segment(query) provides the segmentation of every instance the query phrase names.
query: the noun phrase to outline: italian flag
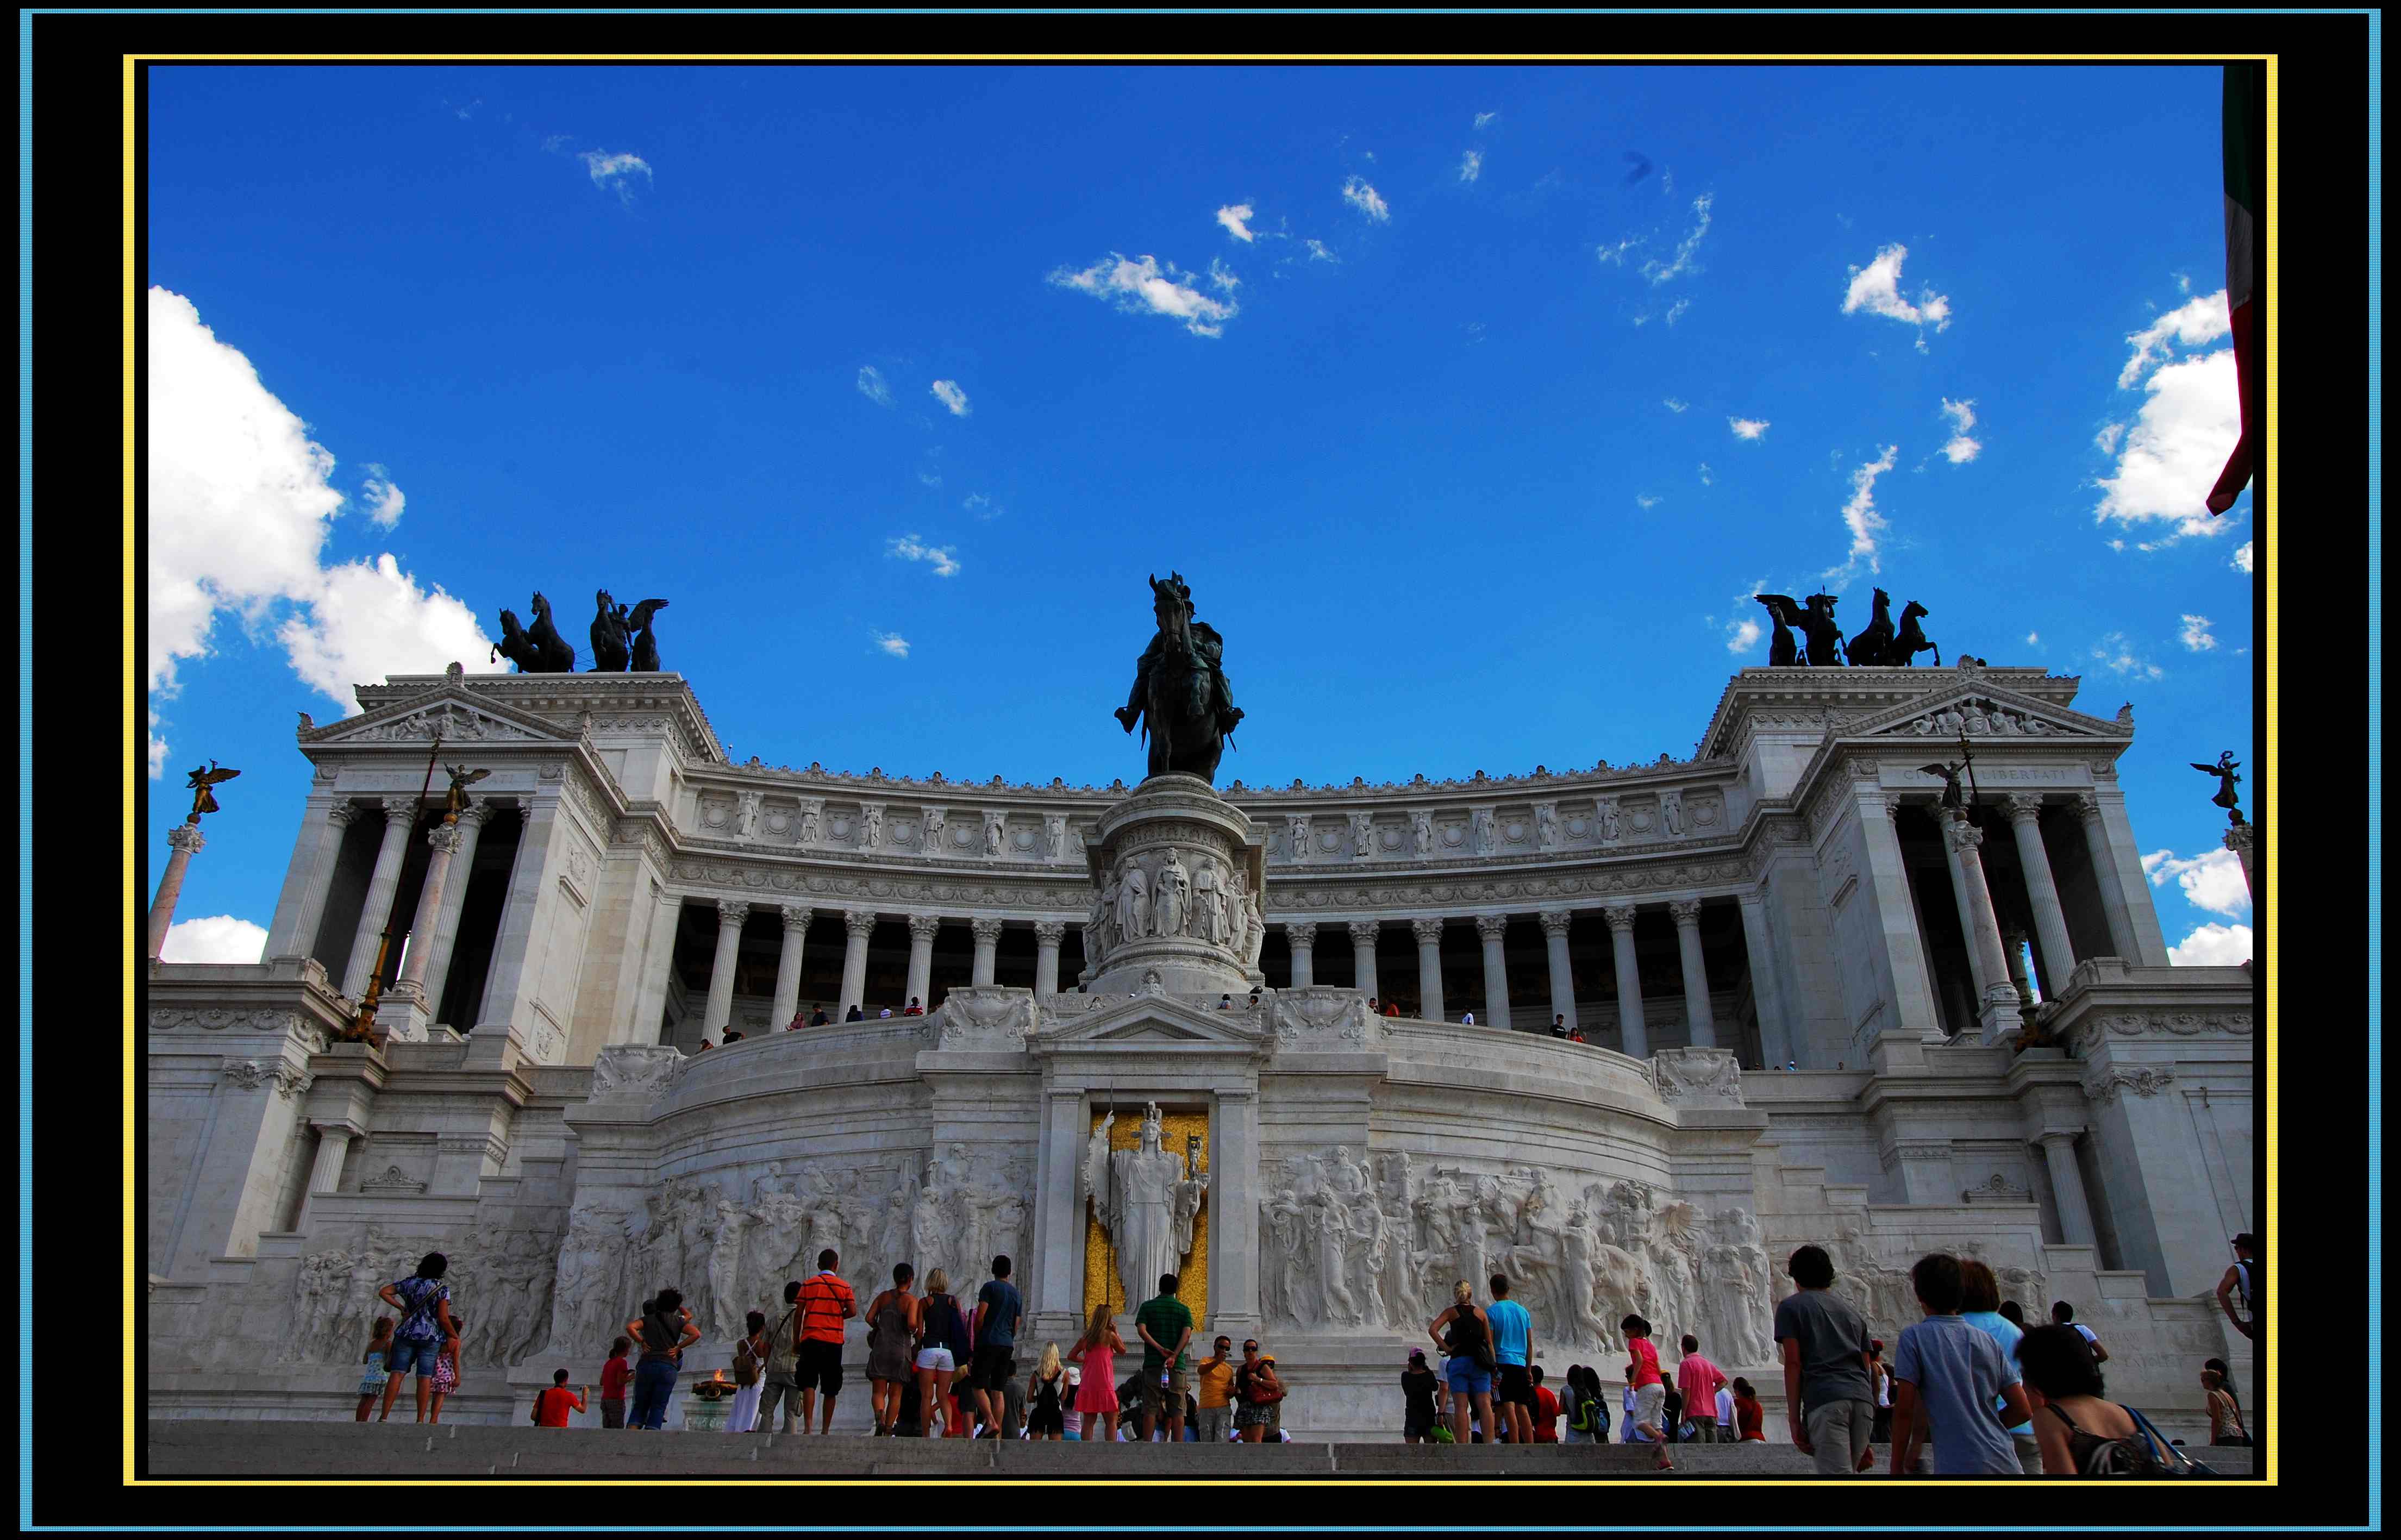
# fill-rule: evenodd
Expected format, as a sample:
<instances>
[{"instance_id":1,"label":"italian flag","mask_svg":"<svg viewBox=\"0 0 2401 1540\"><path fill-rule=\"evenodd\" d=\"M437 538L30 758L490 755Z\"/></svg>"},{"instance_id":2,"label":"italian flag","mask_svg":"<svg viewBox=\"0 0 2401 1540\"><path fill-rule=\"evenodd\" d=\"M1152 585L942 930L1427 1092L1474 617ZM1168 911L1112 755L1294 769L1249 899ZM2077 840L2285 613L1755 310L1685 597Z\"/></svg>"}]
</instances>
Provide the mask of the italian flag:
<instances>
[{"instance_id":1,"label":"italian flag","mask_svg":"<svg viewBox=\"0 0 2401 1540\"><path fill-rule=\"evenodd\" d=\"M2227 253L2227 290L2239 384L2240 438L2205 502L2213 516L2226 512L2252 476L2256 453L2261 363L2257 329L2255 252L2260 185L2259 115L2262 109L2262 64L2230 63L2224 66L2222 107L2224 203Z\"/></svg>"}]
</instances>

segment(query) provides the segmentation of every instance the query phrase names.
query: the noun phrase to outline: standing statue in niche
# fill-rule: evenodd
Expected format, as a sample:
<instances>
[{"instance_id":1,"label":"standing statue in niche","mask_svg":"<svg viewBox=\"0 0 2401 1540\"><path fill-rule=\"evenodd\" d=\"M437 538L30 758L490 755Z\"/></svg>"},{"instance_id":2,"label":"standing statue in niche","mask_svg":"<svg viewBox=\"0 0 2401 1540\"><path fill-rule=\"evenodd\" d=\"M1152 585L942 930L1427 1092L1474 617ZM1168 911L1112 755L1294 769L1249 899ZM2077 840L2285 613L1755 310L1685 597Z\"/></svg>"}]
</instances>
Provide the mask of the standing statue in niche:
<instances>
[{"instance_id":1,"label":"standing statue in niche","mask_svg":"<svg viewBox=\"0 0 2401 1540\"><path fill-rule=\"evenodd\" d=\"M1125 1299L1133 1302L1148 1297L1161 1275L1179 1272L1193 1244L1194 1219L1210 1177L1189 1174L1184 1157L1161 1148L1161 1110L1153 1103L1146 1106L1138 1149L1112 1150L1108 1146L1115 1112L1109 1112L1090 1138L1081 1174L1095 1217L1113 1242Z\"/></svg>"},{"instance_id":2,"label":"standing statue in niche","mask_svg":"<svg viewBox=\"0 0 2401 1540\"><path fill-rule=\"evenodd\" d=\"M1115 910L1120 889L1120 884L1114 879L1097 890L1088 918L1083 939L1083 948L1088 967L1095 971L1100 969L1108 948L1108 928Z\"/></svg>"},{"instance_id":3,"label":"standing statue in niche","mask_svg":"<svg viewBox=\"0 0 2401 1540\"><path fill-rule=\"evenodd\" d=\"M1188 899L1190 878L1177 850L1171 846L1156 875L1153 901L1154 926L1159 936L1168 938L1180 937L1185 934L1189 913Z\"/></svg>"},{"instance_id":4,"label":"standing statue in niche","mask_svg":"<svg viewBox=\"0 0 2401 1540\"><path fill-rule=\"evenodd\" d=\"M1241 897L1243 923L1243 937L1241 949L1243 965L1246 969L1255 969L1263 947L1264 934L1264 919L1258 898L1245 883Z\"/></svg>"},{"instance_id":5,"label":"standing statue in niche","mask_svg":"<svg viewBox=\"0 0 2401 1540\"><path fill-rule=\"evenodd\" d=\"M1412 825L1412 835L1415 853L1421 856L1431 853L1434 838L1433 820L1430 813L1420 810L1413 813Z\"/></svg>"},{"instance_id":6,"label":"standing statue in niche","mask_svg":"<svg viewBox=\"0 0 2401 1540\"><path fill-rule=\"evenodd\" d=\"M1118 942L1122 943L1141 939L1147 934L1150 910L1148 879L1138 865L1128 864L1118 886L1116 923Z\"/></svg>"},{"instance_id":7,"label":"standing statue in niche","mask_svg":"<svg viewBox=\"0 0 2401 1540\"><path fill-rule=\"evenodd\" d=\"M1223 639L1212 627L1194 619L1190 590L1178 572L1164 582L1150 577L1158 631L1137 663L1136 676L1126 704L1114 713L1129 734L1141 723L1149 742L1147 775L1188 774L1213 784L1222 752L1244 713L1233 706L1222 667Z\"/></svg>"},{"instance_id":8,"label":"standing statue in niche","mask_svg":"<svg viewBox=\"0 0 2401 1540\"><path fill-rule=\"evenodd\" d=\"M1193 920L1191 928L1195 938L1215 946L1228 943L1228 932L1224 923L1223 899L1224 892L1219 881L1219 871L1214 861L1204 856L1197 856L1192 880Z\"/></svg>"}]
</instances>

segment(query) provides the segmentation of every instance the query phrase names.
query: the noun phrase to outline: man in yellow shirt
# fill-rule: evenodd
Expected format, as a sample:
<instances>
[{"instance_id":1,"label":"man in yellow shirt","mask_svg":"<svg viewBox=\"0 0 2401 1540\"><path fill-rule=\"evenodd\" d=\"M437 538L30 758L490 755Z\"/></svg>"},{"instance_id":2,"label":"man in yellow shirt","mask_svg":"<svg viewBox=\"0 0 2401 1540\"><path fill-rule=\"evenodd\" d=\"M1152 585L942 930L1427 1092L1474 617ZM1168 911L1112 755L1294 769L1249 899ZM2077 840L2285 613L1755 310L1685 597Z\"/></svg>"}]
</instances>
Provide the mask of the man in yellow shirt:
<instances>
[{"instance_id":1,"label":"man in yellow shirt","mask_svg":"<svg viewBox=\"0 0 2401 1540\"><path fill-rule=\"evenodd\" d=\"M1214 1338L1212 1355L1200 1361L1195 1368L1195 1395L1199 1419L1199 1440L1203 1443L1226 1443L1230 1428L1231 1412L1230 1396L1234 1367L1231 1357L1231 1339L1222 1335Z\"/></svg>"}]
</instances>

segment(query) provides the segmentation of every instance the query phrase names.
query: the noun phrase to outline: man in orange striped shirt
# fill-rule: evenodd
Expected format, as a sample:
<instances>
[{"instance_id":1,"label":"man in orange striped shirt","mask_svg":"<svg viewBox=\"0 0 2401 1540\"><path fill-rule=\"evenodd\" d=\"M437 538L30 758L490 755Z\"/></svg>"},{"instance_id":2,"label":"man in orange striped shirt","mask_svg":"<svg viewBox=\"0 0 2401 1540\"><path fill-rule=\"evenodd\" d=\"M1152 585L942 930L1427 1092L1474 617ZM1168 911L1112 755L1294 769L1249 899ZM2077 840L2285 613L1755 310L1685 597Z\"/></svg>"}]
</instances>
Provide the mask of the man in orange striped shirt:
<instances>
[{"instance_id":1,"label":"man in orange striped shirt","mask_svg":"<svg viewBox=\"0 0 2401 1540\"><path fill-rule=\"evenodd\" d=\"M858 1315L852 1286L835 1272L839 1256L830 1247L818 1254L819 1272L802 1285L797 1299L802 1327L798 1354L798 1376L801 1401L800 1432L806 1433L819 1387L824 1391L824 1414L819 1434L830 1433L842 1380L842 1358L846 1321Z\"/></svg>"}]
</instances>

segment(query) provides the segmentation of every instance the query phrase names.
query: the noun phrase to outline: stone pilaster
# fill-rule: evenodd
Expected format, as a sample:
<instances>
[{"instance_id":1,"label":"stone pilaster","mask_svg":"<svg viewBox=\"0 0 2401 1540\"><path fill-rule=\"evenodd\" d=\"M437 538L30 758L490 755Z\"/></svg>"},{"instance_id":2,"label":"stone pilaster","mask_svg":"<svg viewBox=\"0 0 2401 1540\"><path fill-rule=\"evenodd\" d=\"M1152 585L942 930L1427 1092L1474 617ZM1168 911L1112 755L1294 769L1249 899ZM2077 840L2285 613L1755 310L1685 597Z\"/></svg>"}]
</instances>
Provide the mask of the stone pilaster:
<instances>
[{"instance_id":1,"label":"stone pilaster","mask_svg":"<svg viewBox=\"0 0 2401 1540\"><path fill-rule=\"evenodd\" d=\"M2079 1132L2070 1130L2046 1130L2037 1136L2045 1155L2051 1180L2064 1244L2091 1245L2095 1244L2095 1231L2080 1169L2074 1148Z\"/></svg>"},{"instance_id":2,"label":"stone pilaster","mask_svg":"<svg viewBox=\"0 0 2401 1540\"><path fill-rule=\"evenodd\" d=\"M307 956L312 952L347 829L359 812L355 805L346 800L324 805L304 820L267 944L265 956Z\"/></svg>"},{"instance_id":3,"label":"stone pilaster","mask_svg":"<svg viewBox=\"0 0 2401 1540\"><path fill-rule=\"evenodd\" d=\"M1763 896L1748 892L1739 897L1752 994L1758 1016L1763 1068L1777 1068L1792 1061L1790 1026L1780 983Z\"/></svg>"},{"instance_id":4,"label":"stone pilaster","mask_svg":"<svg viewBox=\"0 0 2401 1540\"><path fill-rule=\"evenodd\" d=\"M1481 942L1485 980L1486 1025L1503 1031L1510 1030L1509 997L1503 940L1508 923L1507 915L1486 914L1477 916L1475 922Z\"/></svg>"},{"instance_id":5,"label":"stone pilaster","mask_svg":"<svg viewBox=\"0 0 2401 1540\"><path fill-rule=\"evenodd\" d=\"M1919 929L1914 903L1896 826L1904 803L1900 794L1882 792L1870 784L1857 804L1857 814L1866 848L1868 872L1862 879L1871 885L1888 978L1898 1033L1922 1041L1940 1042L1947 1039L1933 991L1931 970Z\"/></svg>"},{"instance_id":6,"label":"stone pilaster","mask_svg":"<svg viewBox=\"0 0 2401 1540\"><path fill-rule=\"evenodd\" d=\"M1569 935L1571 920L1571 913L1562 909L1543 910L1538 916L1545 936L1551 1002L1555 1017L1563 1018L1567 1028L1572 1033L1579 1025L1569 947Z\"/></svg>"},{"instance_id":7,"label":"stone pilaster","mask_svg":"<svg viewBox=\"0 0 2401 1540\"><path fill-rule=\"evenodd\" d=\"M1612 932L1621 1027L1621 1052L1639 1060L1650 1056L1633 930L1637 913L1635 904L1607 906L1603 913Z\"/></svg>"},{"instance_id":8,"label":"stone pilaster","mask_svg":"<svg viewBox=\"0 0 2401 1540\"><path fill-rule=\"evenodd\" d=\"M2092 865L2102 900L2113 953L2130 963L2145 963L2133 923L2126 888L2122 881L2097 796L2091 791L2079 792L2073 801L2088 843Z\"/></svg>"},{"instance_id":9,"label":"stone pilaster","mask_svg":"<svg viewBox=\"0 0 2401 1540\"><path fill-rule=\"evenodd\" d=\"M1717 1047L1703 947L1698 927L1700 903L1697 900L1671 901L1668 906L1678 932L1682 983L1692 1047Z\"/></svg>"},{"instance_id":10,"label":"stone pilaster","mask_svg":"<svg viewBox=\"0 0 2401 1540\"><path fill-rule=\"evenodd\" d=\"M2054 992L2063 992L2077 962L2038 822L2044 801L2039 795L2020 793L2008 796L2003 803L2011 826L2029 899L2043 966Z\"/></svg>"},{"instance_id":11,"label":"stone pilaster","mask_svg":"<svg viewBox=\"0 0 2401 1540\"><path fill-rule=\"evenodd\" d=\"M172 852L161 877L148 917L146 956L154 961L159 957L172 917L190 858L205 845L197 823L189 821L174 826L167 834Z\"/></svg>"},{"instance_id":12,"label":"stone pilaster","mask_svg":"<svg viewBox=\"0 0 2401 1540\"><path fill-rule=\"evenodd\" d=\"M308 1230L310 1208L317 1198L336 1191L350 1146L364 1131L350 1122L318 1122L313 1124L318 1137L311 1171L300 1211L293 1228L302 1231Z\"/></svg>"},{"instance_id":13,"label":"stone pilaster","mask_svg":"<svg viewBox=\"0 0 2401 1540\"><path fill-rule=\"evenodd\" d=\"M1444 1019L1445 1006L1440 955L1440 942L1445 922L1441 917L1411 919L1411 930L1418 944L1421 1018L1432 1022Z\"/></svg>"}]
</instances>

